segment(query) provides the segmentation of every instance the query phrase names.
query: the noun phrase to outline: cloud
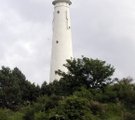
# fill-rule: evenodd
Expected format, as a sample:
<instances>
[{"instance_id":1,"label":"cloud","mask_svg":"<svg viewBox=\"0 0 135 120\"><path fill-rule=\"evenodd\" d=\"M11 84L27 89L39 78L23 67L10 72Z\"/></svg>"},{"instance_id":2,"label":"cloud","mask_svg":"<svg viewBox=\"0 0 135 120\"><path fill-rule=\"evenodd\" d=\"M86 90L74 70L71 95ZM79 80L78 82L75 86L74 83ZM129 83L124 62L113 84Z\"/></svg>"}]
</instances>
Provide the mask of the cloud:
<instances>
[{"instance_id":1,"label":"cloud","mask_svg":"<svg viewBox=\"0 0 135 120\"><path fill-rule=\"evenodd\" d=\"M74 48L74 52L77 57L80 57L80 54L90 57L97 58L105 60L110 63L116 67L116 76L123 77L130 75L134 77L135 77L134 69L135 69L134 63L135 59L135 54L134 56L135 50L135 40L134 42L135 36L134 34L135 30L135 7L134 9L135 2L132 0L127 1L125 0L104 0L102 1L98 0L83 2L85 1L75 1L81 4L78 8L73 8L73 14L72 18L75 18L72 22L74 38L74 46L78 46Z\"/></svg>"},{"instance_id":2,"label":"cloud","mask_svg":"<svg viewBox=\"0 0 135 120\"><path fill-rule=\"evenodd\" d=\"M48 66L50 59L50 48L47 44L51 44L51 29L50 24L49 26L50 21L40 21L33 19L35 18L27 17L31 14L29 13L27 14L21 13L21 8L16 8L12 6L15 5L21 6L21 4L19 3L13 3L16 1L14 0L12 4L8 1L6 1L4 5L0 7L0 35L1 44L0 45L0 53L1 57L0 61L0 65L10 66L12 68L16 66L20 68L27 77L27 78L33 82L41 84L44 80L45 81L48 77L47 73L49 73L49 64ZM41 76L41 74L45 76L46 77ZM32 6L31 4L27 6ZM23 1L22 4L23 6Z\"/></svg>"}]
</instances>

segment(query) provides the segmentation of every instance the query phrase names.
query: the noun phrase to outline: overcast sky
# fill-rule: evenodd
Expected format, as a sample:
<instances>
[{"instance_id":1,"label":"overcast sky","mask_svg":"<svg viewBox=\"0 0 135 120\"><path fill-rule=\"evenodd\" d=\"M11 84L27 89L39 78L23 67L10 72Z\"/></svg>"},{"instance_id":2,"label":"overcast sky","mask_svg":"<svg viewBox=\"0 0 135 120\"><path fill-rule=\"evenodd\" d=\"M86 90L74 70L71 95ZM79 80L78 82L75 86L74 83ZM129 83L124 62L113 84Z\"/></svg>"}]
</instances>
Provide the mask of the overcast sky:
<instances>
[{"instance_id":1,"label":"overcast sky","mask_svg":"<svg viewBox=\"0 0 135 120\"><path fill-rule=\"evenodd\" d=\"M116 68L115 77L123 78L129 76L135 78L135 0L73 0L71 7L72 31L73 37L73 41L74 57L81 57L81 55L92 58L98 58L107 61L107 63L112 64ZM27 79L38 84L42 84L43 81L49 81L50 58L51 54L51 46L52 30L51 32L52 24L52 19L53 5L51 4L52 0L0 0L0 66L7 66L11 68L17 67L25 74Z\"/></svg>"}]
</instances>

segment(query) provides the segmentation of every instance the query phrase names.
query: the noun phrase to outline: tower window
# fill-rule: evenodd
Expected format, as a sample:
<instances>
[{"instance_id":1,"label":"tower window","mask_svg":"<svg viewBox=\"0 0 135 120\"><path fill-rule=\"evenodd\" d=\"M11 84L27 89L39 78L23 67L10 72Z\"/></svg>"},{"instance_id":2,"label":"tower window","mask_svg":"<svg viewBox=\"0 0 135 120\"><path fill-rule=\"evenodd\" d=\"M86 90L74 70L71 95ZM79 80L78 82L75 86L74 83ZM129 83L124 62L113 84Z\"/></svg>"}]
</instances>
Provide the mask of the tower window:
<instances>
[{"instance_id":1,"label":"tower window","mask_svg":"<svg viewBox=\"0 0 135 120\"><path fill-rule=\"evenodd\" d=\"M59 42L60 41L56 41L57 45Z\"/></svg>"},{"instance_id":2,"label":"tower window","mask_svg":"<svg viewBox=\"0 0 135 120\"><path fill-rule=\"evenodd\" d=\"M60 12L61 11L57 11L58 15Z\"/></svg>"}]
</instances>

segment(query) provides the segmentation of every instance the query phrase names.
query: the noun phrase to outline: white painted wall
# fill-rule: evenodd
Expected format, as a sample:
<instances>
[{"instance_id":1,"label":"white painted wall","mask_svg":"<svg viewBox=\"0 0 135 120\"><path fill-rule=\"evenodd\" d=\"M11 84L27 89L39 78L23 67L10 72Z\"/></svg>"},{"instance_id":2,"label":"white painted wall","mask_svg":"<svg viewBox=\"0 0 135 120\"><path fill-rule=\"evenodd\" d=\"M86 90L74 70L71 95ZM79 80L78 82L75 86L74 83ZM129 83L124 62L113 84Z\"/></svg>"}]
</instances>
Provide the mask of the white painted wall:
<instances>
[{"instance_id":1,"label":"white painted wall","mask_svg":"<svg viewBox=\"0 0 135 120\"><path fill-rule=\"evenodd\" d=\"M64 0L54 0L56 1L60 1L62 2L57 2L54 6L54 11L53 28L53 32L52 49L51 65L50 78L50 82L53 82L55 80L59 80L60 77L59 76L55 74L55 71L59 69L63 71L67 72L67 69L62 65L66 63L66 59L70 59L73 55L72 50L72 45L71 28L70 14L69 9L69 3L65 2L64 1ZM68 0L65 0L66 1Z\"/></svg>"}]
</instances>

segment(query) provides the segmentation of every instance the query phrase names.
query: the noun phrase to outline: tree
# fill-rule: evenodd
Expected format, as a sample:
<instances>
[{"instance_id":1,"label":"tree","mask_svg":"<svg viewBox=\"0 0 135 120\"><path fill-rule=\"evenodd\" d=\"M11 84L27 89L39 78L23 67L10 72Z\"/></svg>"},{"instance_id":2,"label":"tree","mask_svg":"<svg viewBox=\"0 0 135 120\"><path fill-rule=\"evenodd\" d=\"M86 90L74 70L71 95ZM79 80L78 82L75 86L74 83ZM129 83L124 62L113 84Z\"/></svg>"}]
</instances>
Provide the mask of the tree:
<instances>
[{"instance_id":1,"label":"tree","mask_svg":"<svg viewBox=\"0 0 135 120\"><path fill-rule=\"evenodd\" d=\"M20 88L18 84L18 80L17 82L16 79L13 75L11 70L9 69L11 68L2 67L2 70L0 70L0 107L5 107L15 109L13 108L17 108L15 107L20 104L21 100L21 95Z\"/></svg>"},{"instance_id":2,"label":"tree","mask_svg":"<svg viewBox=\"0 0 135 120\"><path fill-rule=\"evenodd\" d=\"M28 102L35 101L40 94L40 87L35 85L35 84L28 81L24 75L18 68L14 68L12 71L13 76L14 78L13 79L18 82L18 84L20 87L22 100L25 101L30 101Z\"/></svg>"},{"instance_id":3,"label":"tree","mask_svg":"<svg viewBox=\"0 0 135 120\"><path fill-rule=\"evenodd\" d=\"M123 103L124 103L124 104L127 108L132 109L134 110L135 108L135 84L132 84L133 80L132 78L123 78L122 80L118 81L118 83L114 85L113 89L114 89L117 94L117 97L119 100L120 101Z\"/></svg>"},{"instance_id":4,"label":"tree","mask_svg":"<svg viewBox=\"0 0 135 120\"><path fill-rule=\"evenodd\" d=\"M83 59L75 59L67 60L67 63L63 65L68 69L68 71L67 73L60 70L56 71L56 75L57 74L61 76L59 83L62 87L63 92L65 90L69 92L70 93L77 89L81 86L89 88L97 89L101 89L108 85L108 84L112 83L112 81L111 77L113 74L115 70L110 64L106 64L106 63L107 62L96 59L92 59L84 57L81 58Z\"/></svg>"},{"instance_id":5,"label":"tree","mask_svg":"<svg viewBox=\"0 0 135 120\"><path fill-rule=\"evenodd\" d=\"M54 120L99 120L95 118L98 118L97 114L95 114L94 116L93 111L95 111L95 109L97 110L96 113L98 113L98 112L102 113L101 110L102 112L101 108L102 110L101 106L99 109L99 104L97 105L94 104L94 107L93 104L89 99L81 97L79 97L72 95L74 96L71 96L67 97L59 102L59 106L55 109L54 110L52 116L54 118L56 119Z\"/></svg>"},{"instance_id":6,"label":"tree","mask_svg":"<svg viewBox=\"0 0 135 120\"><path fill-rule=\"evenodd\" d=\"M27 102L30 103L32 101L36 100L36 99L40 94L40 89L39 87L34 85L35 84L31 84L27 79L26 81L26 78L22 72L17 68L14 68L12 71L10 68L6 67L2 67L2 69L0 71L0 107L5 108L9 108L13 110L17 109L20 105L25 105L23 104Z\"/></svg>"}]
</instances>

